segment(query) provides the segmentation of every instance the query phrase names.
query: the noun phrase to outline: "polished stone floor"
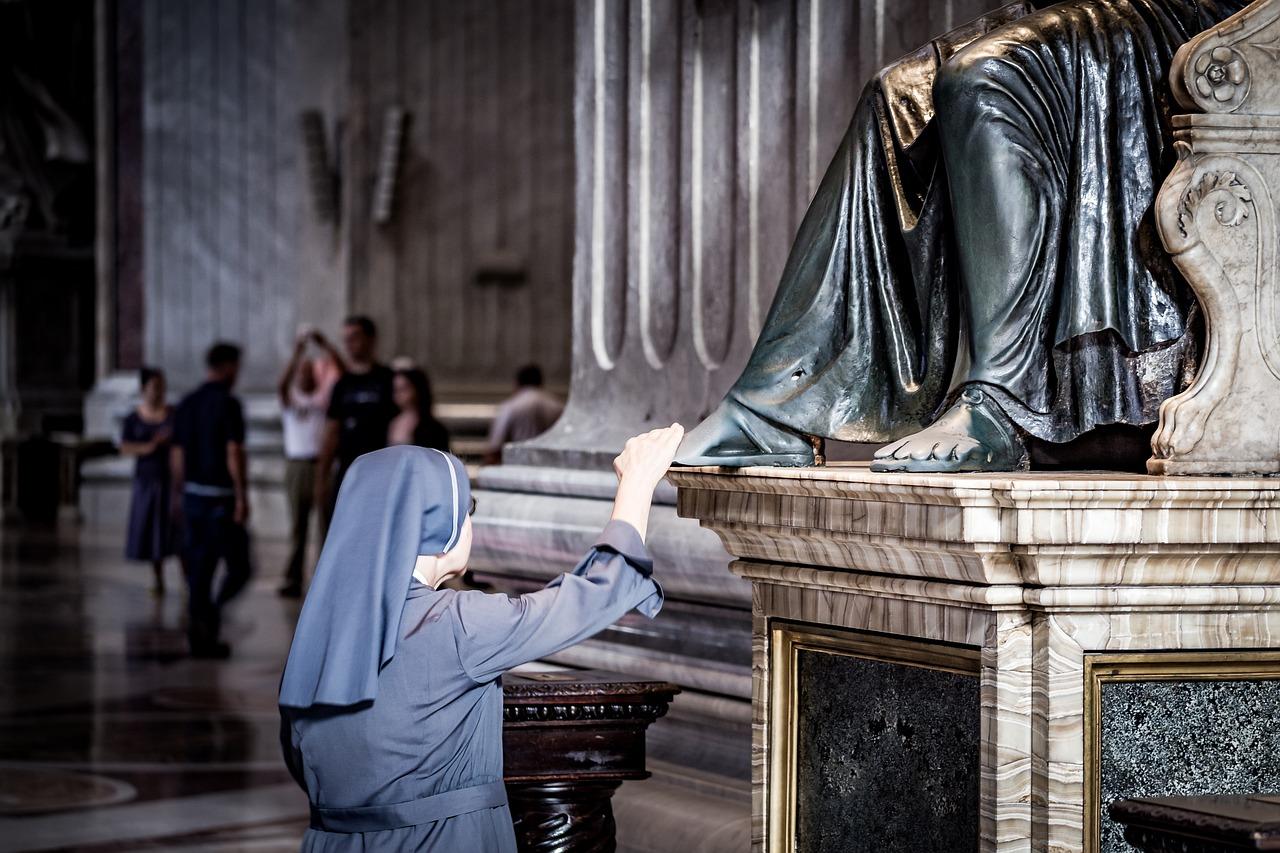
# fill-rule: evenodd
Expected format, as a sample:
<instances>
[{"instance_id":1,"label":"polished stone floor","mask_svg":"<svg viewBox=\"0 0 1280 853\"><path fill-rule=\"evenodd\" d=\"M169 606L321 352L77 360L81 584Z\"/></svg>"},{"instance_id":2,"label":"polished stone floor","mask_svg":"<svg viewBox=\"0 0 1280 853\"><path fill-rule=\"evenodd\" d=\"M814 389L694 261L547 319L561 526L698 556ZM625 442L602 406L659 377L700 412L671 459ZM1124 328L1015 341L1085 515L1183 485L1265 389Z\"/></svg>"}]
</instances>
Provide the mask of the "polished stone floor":
<instances>
[{"instance_id":1,"label":"polished stone floor","mask_svg":"<svg viewBox=\"0 0 1280 853\"><path fill-rule=\"evenodd\" d=\"M279 542L256 543L257 578L228 612L224 634L234 647L232 659L220 663L188 659L182 629L184 589L175 563L171 565L167 595L152 597L150 568L122 560L119 533L64 526L58 534L12 529L0 533L0 850L121 851L125 850L258 851L296 850L307 821L307 803L279 761L275 695L298 606L273 594L283 554Z\"/></svg>"},{"instance_id":2,"label":"polished stone floor","mask_svg":"<svg viewBox=\"0 0 1280 853\"><path fill-rule=\"evenodd\" d=\"M254 853L297 850L308 819L307 801L286 773L279 753L276 693L299 605L275 595L284 555L282 541L255 539L256 579L228 611L223 635L235 647L230 661L190 660L182 627L186 593L175 562L168 567L168 592L161 598L150 595L151 567L124 561L119 530L64 525L57 534L0 527L0 851L206 851ZM669 853L677 836L681 849L727 853L749 847L750 801L747 783L672 765L649 755L650 780L625 784L613 801L620 853ZM662 741L658 728L677 725L673 712L650 732L651 741Z\"/></svg>"}]
</instances>

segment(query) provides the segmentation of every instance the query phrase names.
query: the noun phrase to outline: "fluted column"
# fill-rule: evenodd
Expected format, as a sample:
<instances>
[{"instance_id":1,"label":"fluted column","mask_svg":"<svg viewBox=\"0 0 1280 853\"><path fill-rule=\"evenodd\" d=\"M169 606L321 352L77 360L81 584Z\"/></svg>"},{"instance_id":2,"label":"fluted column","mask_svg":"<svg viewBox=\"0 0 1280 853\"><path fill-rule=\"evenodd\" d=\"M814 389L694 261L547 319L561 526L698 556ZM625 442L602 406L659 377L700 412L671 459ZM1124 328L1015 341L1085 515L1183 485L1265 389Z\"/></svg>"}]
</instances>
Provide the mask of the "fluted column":
<instances>
[{"instance_id":1,"label":"fluted column","mask_svg":"<svg viewBox=\"0 0 1280 853\"><path fill-rule=\"evenodd\" d=\"M861 88L877 67L996 4L979 0L838 3L827 0L578 0L576 7L574 312L571 391L567 412L553 432L507 453L508 462L602 468L630 433L679 420L691 426L708 413L736 379L761 328L796 228L849 120Z\"/></svg>"}]
</instances>

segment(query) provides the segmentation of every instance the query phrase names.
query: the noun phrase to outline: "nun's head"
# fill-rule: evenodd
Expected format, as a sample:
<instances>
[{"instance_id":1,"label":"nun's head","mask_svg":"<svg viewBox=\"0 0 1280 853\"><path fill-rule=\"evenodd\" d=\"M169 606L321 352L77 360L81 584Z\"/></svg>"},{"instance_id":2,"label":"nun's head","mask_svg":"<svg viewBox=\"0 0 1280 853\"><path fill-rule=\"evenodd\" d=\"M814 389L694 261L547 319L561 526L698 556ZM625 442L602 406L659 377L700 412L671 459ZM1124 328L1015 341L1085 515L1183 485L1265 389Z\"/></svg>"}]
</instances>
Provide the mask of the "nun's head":
<instances>
[{"instance_id":1,"label":"nun's head","mask_svg":"<svg viewBox=\"0 0 1280 853\"><path fill-rule=\"evenodd\" d=\"M468 565L471 551L473 533L472 518L475 508L475 501L472 497L468 513L461 526L457 540L448 550L438 554L425 554L419 556L414 571L415 577L421 582L433 588L464 573Z\"/></svg>"},{"instance_id":2,"label":"nun's head","mask_svg":"<svg viewBox=\"0 0 1280 853\"><path fill-rule=\"evenodd\" d=\"M344 478L318 570L318 577L332 561L336 572L349 572L351 566L375 560L380 573L393 581L393 589L402 577L407 591L410 566L420 582L432 586L463 572L469 559L472 539L470 513L474 507L465 466L454 456L443 451L414 446L395 446L359 456Z\"/></svg>"},{"instance_id":3,"label":"nun's head","mask_svg":"<svg viewBox=\"0 0 1280 853\"><path fill-rule=\"evenodd\" d=\"M465 570L472 543L470 487L464 465L453 455L423 447L399 446L375 451L357 458L344 478L332 521L296 631L282 683L281 706L350 705L376 697L379 671L393 658L400 639L401 617L416 574L419 581L432 587Z\"/></svg>"}]
</instances>

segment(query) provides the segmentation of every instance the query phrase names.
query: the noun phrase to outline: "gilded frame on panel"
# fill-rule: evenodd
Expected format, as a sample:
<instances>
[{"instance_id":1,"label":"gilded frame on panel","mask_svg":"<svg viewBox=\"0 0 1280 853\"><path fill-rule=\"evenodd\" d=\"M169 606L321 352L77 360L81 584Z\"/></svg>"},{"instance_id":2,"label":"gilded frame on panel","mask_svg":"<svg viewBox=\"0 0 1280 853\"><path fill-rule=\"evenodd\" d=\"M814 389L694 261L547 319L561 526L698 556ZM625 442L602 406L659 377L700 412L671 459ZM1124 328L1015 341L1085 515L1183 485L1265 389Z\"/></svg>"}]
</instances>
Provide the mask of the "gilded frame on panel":
<instances>
[{"instance_id":1,"label":"gilded frame on panel","mask_svg":"<svg viewBox=\"0 0 1280 853\"><path fill-rule=\"evenodd\" d=\"M972 676L981 678L981 649L973 647L852 630L808 625L774 619L769 622L770 690L767 730L769 756L766 778L766 853L794 853L796 840L796 769L795 758L798 718L797 660L800 651L813 651Z\"/></svg>"},{"instance_id":2,"label":"gilded frame on panel","mask_svg":"<svg viewBox=\"0 0 1280 853\"><path fill-rule=\"evenodd\" d=\"M1101 801L1101 775L1102 727L1101 712L1102 688L1105 683L1148 681L1225 681L1280 680L1280 650L1226 651L1177 651L1085 654L1084 661L1083 721L1084 725L1084 815L1083 819L1084 853L1099 853L1102 806Z\"/></svg>"}]
</instances>

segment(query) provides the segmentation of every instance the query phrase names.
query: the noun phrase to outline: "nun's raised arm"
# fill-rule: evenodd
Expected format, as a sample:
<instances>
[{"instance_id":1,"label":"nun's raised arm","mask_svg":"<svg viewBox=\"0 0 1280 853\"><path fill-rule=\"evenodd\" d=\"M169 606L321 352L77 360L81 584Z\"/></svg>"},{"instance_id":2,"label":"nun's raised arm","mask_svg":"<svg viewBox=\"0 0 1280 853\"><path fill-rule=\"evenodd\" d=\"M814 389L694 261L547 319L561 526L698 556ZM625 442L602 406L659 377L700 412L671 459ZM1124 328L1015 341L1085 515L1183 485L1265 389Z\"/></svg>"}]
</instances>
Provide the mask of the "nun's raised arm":
<instances>
[{"instance_id":1,"label":"nun's raised arm","mask_svg":"<svg viewBox=\"0 0 1280 853\"><path fill-rule=\"evenodd\" d=\"M460 593L456 599L459 655L467 675L477 682L490 681L513 667L536 660L591 637L634 609L651 618L657 614L663 602L662 590L650 576L653 562L637 530L630 524L614 520L607 525L594 547L572 572L557 577L544 589L517 597L470 592Z\"/></svg>"}]
</instances>

